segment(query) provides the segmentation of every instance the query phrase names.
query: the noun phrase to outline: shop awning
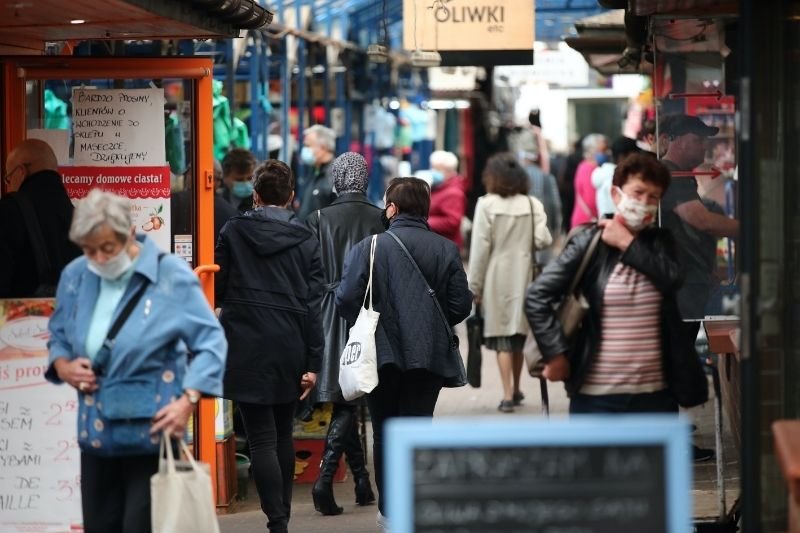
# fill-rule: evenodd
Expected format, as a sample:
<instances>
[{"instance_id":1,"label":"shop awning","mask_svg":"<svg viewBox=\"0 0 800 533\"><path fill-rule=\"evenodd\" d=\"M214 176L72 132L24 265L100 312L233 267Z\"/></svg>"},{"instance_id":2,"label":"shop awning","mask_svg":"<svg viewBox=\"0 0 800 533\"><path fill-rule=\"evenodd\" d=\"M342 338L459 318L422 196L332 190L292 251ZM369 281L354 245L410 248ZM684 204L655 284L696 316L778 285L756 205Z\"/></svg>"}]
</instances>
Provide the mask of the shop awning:
<instances>
[{"instance_id":1,"label":"shop awning","mask_svg":"<svg viewBox=\"0 0 800 533\"><path fill-rule=\"evenodd\" d=\"M20 0L9 0L0 4L0 54L41 53L47 42L93 40L129 40L183 38L213 38L236 37L241 29L259 29L272 22L273 14L261 6L257 0Z\"/></svg>"}]
</instances>

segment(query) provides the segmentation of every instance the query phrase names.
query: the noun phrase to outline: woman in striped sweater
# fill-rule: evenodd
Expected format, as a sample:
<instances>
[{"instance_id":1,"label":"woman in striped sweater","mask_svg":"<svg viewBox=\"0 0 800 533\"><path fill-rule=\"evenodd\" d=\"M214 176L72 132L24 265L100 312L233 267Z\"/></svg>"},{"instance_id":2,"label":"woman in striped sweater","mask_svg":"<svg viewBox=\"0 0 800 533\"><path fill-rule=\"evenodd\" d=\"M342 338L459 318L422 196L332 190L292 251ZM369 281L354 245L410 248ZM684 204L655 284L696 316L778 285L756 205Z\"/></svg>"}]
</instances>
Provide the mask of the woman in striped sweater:
<instances>
[{"instance_id":1,"label":"woman in striped sweater","mask_svg":"<svg viewBox=\"0 0 800 533\"><path fill-rule=\"evenodd\" d=\"M680 344L681 335L673 334L683 327L674 299L681 277L671 236L667 231L653 226L660 200L670 183L670 172L650 154L639 153L629 156L618 165L613 180L612 197L616 206L614 217L585 228L571 239L560 256L549 265L529 289L526 301L526 312L546 363L544 376L553 381L564 381L570 398L570 413L625 412L677 412L678 403L670 390L666 364L673 350L693 350L693 346ZM577 288L591 304L578 332L571 341L566 340L554 309L567 292L593 237L598 231L602 232L601 240Z\"/></svg>"}]
</instances>

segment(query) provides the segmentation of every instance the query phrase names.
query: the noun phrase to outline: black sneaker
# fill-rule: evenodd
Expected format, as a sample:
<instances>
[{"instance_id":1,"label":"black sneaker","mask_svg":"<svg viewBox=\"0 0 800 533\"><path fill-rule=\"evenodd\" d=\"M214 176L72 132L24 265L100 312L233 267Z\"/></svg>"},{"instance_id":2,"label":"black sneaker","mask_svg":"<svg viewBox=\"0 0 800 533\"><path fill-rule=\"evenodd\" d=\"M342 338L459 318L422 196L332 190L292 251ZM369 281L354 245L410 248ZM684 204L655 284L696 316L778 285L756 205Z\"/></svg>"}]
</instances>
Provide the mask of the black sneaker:
<instances>
[{"instance_id":1,"label":"black sneaker","mask_svg":"<svg viewBox=\"0 0 800 533\"><path fill-rule=\"evenodd\" d=\"M514 392L512 398L512 402L514 406L520 406L525 398L525 396L521 391L519 392Z\"/></svg>"},{"instance_id":2,"label":"black sneaker","mask_svg":"<svg viewBox=\"0 0 800 533\"><path fill-rule=\"evenodd\" d=\"M693 463L702 463L707 462L715 458L715 452L713 449L709 449L701 448L695 445L692 446L693 452Z\"/></svg>"}]
</instances>

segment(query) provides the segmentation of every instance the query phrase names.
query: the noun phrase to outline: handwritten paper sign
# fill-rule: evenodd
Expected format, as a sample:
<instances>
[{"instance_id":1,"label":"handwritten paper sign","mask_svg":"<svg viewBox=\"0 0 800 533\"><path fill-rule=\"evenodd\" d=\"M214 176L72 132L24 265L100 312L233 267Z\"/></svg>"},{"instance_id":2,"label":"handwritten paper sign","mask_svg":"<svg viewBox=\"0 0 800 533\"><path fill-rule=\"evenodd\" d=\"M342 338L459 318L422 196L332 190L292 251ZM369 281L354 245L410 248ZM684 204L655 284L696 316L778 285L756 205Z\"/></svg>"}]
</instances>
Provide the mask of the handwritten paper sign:
<instances>
[{"instance_id":1,"label":"handwritten paper sign","mask_svg":"<svg viewBox=\"0 0 800 533\"><path fill-rule=\"evenodd\" d=\"M146 234L153 239L160 248L168 253L171 249L171 237L170 170L168 166L152 167L110 167L85 166L81 167L59 167L65 188L70 199L75 204L85 197L91 189L97 188L129 198L132 205L132 217L137 232Z\"/></svg>"},{"instance_id":2,"label":"handwritten paper sign","mask_svg":"<svg viewBox=\"0 0 800 533\"><path fill-rule=\"evenodd\" d=\"M675 417L575 417L568 420L516 419L511 423L503 421L448 420L444 421L395 420L387 428L389 478L388 499L393 532L404 533L519 531L602 533L629 531L656 533L688 533L691 529L689 443L688 424Z\"/></svg>"},{"instance_id":3,"label":"handwritten paper sign","mask_svg":"<svg viewBox=\"0 0 800 533\"><path fill-rule=\"evenodd\" d=\"M43 376L48 362L46 343L48 338L47 324L54 307L54 299L0 300L0 531L11 533L57 533L81 530L80 459L76 436L77 396L73 388L65 386L57 387L45 381Z\"/></svg>"},{"instance_id":4,"label":"handwritten paper sign","mask_svg":"<svg viewBox=\"0 0 800 533\"><path fill-rule=\"evenodd\" d=\"M160 166L166 163L165 147L164 100L163 89L125 89L103 90L75 89L72 96L74 155L74 165L111 166Z\"/></svg>"}]
</instances>

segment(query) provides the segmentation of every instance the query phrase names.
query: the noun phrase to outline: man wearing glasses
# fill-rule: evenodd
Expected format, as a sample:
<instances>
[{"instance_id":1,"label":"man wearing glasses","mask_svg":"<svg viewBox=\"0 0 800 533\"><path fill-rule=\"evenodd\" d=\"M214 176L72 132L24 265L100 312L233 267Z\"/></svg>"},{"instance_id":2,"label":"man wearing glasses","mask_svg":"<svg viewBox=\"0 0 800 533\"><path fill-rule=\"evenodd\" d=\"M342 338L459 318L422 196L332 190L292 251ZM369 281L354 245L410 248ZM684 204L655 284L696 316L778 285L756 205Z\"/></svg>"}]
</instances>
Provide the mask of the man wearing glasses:
<instances>
[{"instance_id":1,"label":"man wearing glasses","mask_svg":"<svg viewBox=\"0 0 800 533\"><path fill-rule=\"evenodd\" d=\"M20 143L7 157L3 179L3 197L0 201L0 285L0 298L35 297L53 297L62 268L82 252L67 238L72 217L73 207L57 170L57 159L51 147L45 141L30 139Z\"/></svg>"}]
</instances>

